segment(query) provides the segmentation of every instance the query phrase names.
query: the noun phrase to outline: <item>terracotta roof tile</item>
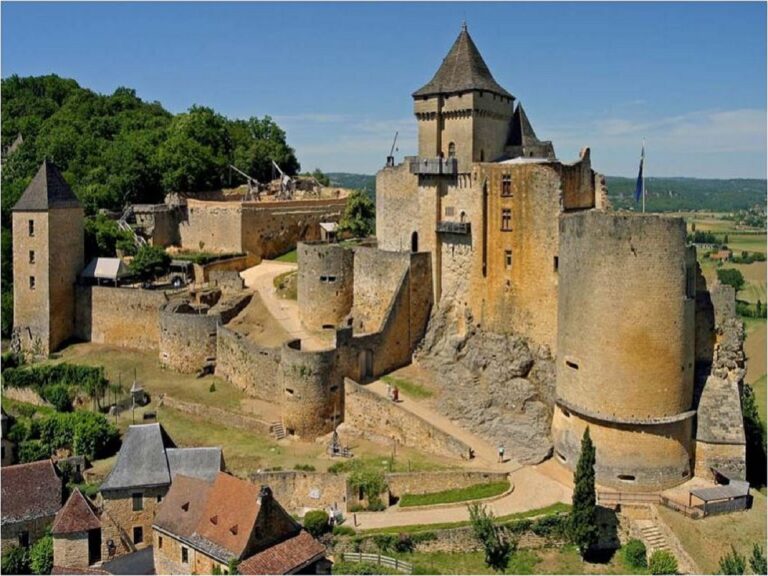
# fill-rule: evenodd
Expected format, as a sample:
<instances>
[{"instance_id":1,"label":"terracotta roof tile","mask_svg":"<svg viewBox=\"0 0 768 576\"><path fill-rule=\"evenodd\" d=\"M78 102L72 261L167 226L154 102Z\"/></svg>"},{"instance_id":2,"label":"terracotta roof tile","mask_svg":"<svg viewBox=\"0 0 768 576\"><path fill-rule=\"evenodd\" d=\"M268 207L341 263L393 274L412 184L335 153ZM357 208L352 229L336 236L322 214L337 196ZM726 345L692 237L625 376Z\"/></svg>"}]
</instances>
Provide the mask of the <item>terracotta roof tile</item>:
<instances>
[{"instance_id":1,"label":"terracotta roof tile","mask_svg":"<svg viewBox=\"0 0 768 576\"><path fill-rule=\"evenodd\" d=\"M190 538L194 532L200 518L211 488L210 484L203 480L178 474L158 510L153 525L172 534L185 538Z\"/></svg>"},{"instance_id":2,"label":"terracotta roof tile","mask_svg":"<svg viewBox=\"0 0 768 576\"><path fill-rule=\"evenodd\" d=\"M62 480L57 474L53 462L49 459L35 462L3 467L1 473L2 525L6 524L43 517L54 516L62 506Z\"/></svg>"},{"instance_id":3,"label":"terracotta roof tile","mask_svg":"<svg viewBox=\"0 0 768 576\"><path fill-rule=\"evenodd\" d=\"M246 575L269 574L287 574L292 573L323 557L326 551L325 547L308 533L302 530L299 534L248 558L239 564L238 569L239 573Z\"/></svg>"},{"instance_id":4,"label":"terracotta roof tile","mask_svg":"<svg viewBox=\"0 0 768 576\"><path fill-rule=\"evenodd\" d=\"M78 489L75 489L68 499L64 506L56 515L52 528L52 534L61 534L83 532L93 529L99 529L101 525L99 518L96 513L94 507L81 493Z\"/></svg>"}]
</instances>

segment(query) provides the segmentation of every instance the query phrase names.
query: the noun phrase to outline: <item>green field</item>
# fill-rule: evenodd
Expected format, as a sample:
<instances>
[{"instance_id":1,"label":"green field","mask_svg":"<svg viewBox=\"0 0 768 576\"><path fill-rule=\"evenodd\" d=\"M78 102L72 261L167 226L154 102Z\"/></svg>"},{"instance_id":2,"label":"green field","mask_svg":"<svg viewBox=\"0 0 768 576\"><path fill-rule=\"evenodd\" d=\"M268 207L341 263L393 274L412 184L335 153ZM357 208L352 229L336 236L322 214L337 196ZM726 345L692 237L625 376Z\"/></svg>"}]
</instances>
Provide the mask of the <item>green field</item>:
<instances>
[{"instance_id":1,"label":"green field","mask_svg":"<svg viewBox=\"0 0 768 576\"><path fill-rule=\"evenodd\" d=\"M511 484L508 481L500 482L481 484L456 489L424 494L404 494L399 501L399 507L423 506L467 501L488 498L502 494L508 490Z\"/></svg>"},{"instance_id":2,"label":"green field","mask_svg":"<svg viewBox=\"0 0 768 576\"><path fill-rule=\"evenodd\" d=\"M274 259L277 261L295 263L297 262L297 250L293 250L282 255Z\"/></svg>"}]
</instances>

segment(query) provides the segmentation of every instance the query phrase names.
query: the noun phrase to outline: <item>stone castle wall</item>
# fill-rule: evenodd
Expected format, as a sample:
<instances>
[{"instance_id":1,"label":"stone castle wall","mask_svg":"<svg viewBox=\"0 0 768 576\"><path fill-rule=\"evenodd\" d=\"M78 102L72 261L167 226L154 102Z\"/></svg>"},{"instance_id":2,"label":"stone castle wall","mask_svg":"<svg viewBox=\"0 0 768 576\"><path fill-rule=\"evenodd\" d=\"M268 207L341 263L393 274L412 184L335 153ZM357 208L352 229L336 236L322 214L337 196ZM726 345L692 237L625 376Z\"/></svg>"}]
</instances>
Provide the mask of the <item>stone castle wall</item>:
<instances>
[{"instance_id":1,"label":"stone castle wall","mask_svg":"<svg viewBox=\"0 0 768 576\"><path fill-rule=\"evenodd\" d=\"M216 375L228 380L249 396L271 401L279 399L282 392L279 388L277 382L278 367L280 360L280 348L266 348L256 345L240 334L219 324L218 328L216 359Z\"/></svg>"},{"instance_id":2,"label":"stone castle wall","mask_svg":"<svg viewBox=\"0 0 768 576\"><path fill-rule=\"evenodd\" d=\"M195 373L202 369L205 364L216 359L217 351L217 327L223 321L219 314L207 315L204 310L199 312L188 305L171 303L163 306L159 314L160 329L159 346L159 358L162 365L183 373Z\"/></svg>"},{"instance_id":3,"label":"stone castle wall","mask_svg":"<svg viewBox=\"0 0 768 576\"><path fill-rule=\"evenodd\" d=\"M405 162L394 167L386 167L378 172L376 178L376 231L379 249L390 251L410 251L412 233L421 230L421 206L423 197L417 194L418 186L418 177L410 173L408 163ZM427 248L419 246L422 251Z\"/></svg>"},{"instance_id":4,"label":"stone castle wall","mask_svg":"<svg viewBox=\"0 0 768 576\"><path fill-rule=\"evenodd\" d=\"M237 253L242 251L242 205L238 202L210 202L188 199L186 210L179 222L179 235L182 248L186 250L226 253Z\"/></svg>"},{"instance_id":5,"label":"stone castle wall","mask_svg":"<svg viewBox=\"0 0 768 576\"><path fill-rule=\"evenodd\" d=\"M249 475L249 480L255 484L270 486L274 497L291 514L302 514L307 509L324 509L330 506L334 506L345 514L348 509L348 499L347 476L343 474L334 474L318 472L290 471L279 471L275 472L257 472Z\"/></svg>"},{"instance_id":6,"label":"stone castle wall","mask_svg":"<svg viewBox=\"0 0 768 576\"><path fill-rule=\"evenodd\" d=\"M198 264L193 264L195 283L203 283L213 281L213 277L218 277L215 275L227 272L240 272L252 266L257 265L260 261L259 259L249 255L245 255L216 261L204 265Z\"/></svg>"},{"instance_id":7,"label":"stone castle wall","mask_svg":"<svg viewBox=\"0 0 768 576\"><path fill-rule=\"evenodd\" d=\"M353 298L355 253L352 249L336 244L316 244L300 243L298 247L298 260L299 264L297 285L299 309L299 315L302 323L310 330L319 330L329 326L335 327L341 324L352 308Z\"/></svg>"},{"instance_id":8,"label":"stone castle wall","mask_svg":"<svg viewBox=\"0 0 768 576\"><path fill-rule=\"evenodd\" d=\"M398 498L406 494L425 494L468 487L480 484L487 484L501 482L508 480L508 475L504 472L476 471L440 471L436 472L390 473L385 475L390 495Z\"/></svg>"},{"instance_id":9,"label":"stone castle wall","mask_svg":"<svg viewBox=\"0 0 768 576\"><path fill-rule=\"evenodd\" d=\"M77 335L80 339L96 343L145 350L157 350L160 338L159 308L168 301L164 291L94 286L78 286L76 291Z\"/></svg>"},{"instance_id":10,"label":"stone castle wall","mask_svg":"<svg viewBox=\"0 0 768 576\"><path fill-rule=\"evenodd\" d=\"M354 328L356 332L367 333L377 332L381 330L386 320L393 301L396 297L400 286L410 266L410 254L400 252L388 252L372 248L361 248L355 250L354 265L354 303L352 313L354 321Z\"/></svg>"}]
</instances>

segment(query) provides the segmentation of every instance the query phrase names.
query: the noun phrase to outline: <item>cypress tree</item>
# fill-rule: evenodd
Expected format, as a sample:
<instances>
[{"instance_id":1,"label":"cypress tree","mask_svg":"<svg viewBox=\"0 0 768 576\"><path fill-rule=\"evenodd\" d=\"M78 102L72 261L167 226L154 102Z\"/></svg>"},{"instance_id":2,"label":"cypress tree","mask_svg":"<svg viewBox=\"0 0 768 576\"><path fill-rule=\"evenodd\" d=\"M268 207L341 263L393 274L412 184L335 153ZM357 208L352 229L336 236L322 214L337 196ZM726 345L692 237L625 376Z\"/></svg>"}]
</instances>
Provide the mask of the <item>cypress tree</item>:
<instances>
[{"instance_id":1,"label":"cypress tree","mask_svg":"<svg viewBox=\"0 0 768 576\"><path fill-rule=\"evenodd\" d=\"M584 433L581 444L581 451L574 478L573 507L569 519L569 534L572 541L578 548L583 558L598 541L598 534L596 512L595 474L594 470L595 462L595 448L592 442L587 428Z\"/></svg>"}]
</instances>

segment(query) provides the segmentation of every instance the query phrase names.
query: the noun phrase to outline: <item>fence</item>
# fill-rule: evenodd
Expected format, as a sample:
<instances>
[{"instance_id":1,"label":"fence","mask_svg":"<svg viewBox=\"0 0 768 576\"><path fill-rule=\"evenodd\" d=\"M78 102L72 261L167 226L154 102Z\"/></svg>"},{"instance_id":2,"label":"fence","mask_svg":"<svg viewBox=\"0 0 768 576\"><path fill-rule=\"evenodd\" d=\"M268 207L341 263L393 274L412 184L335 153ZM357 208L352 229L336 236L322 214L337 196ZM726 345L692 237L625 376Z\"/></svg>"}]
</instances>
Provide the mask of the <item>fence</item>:
<instances>
[{"instance_id":1,"label":"fence","mask_svg":"<svg viewBox=\"0 0 768 576\"><path fill-rule=\"evenodd\" d=\"M660 504L685 515L693 519L700 519L707 515L709 511L700 507L692 507L670 499L657 493L633 493L611 492L605 492L597 491L597 502L606 506L625 503L630 504Z\"/></svg>"},{"instance_id":2,"label":"fence","mask_svg":"<svg viewBox=\"0 0 768 576\"><path fill-rule=\"evenodd\" d=\"M368 562L389 567L405 574L411 574L413 571L413 566L411 563L386 556L378 554L343 552L341 555L343 561L358 562Z\"/></svg>"}]
</instances>

